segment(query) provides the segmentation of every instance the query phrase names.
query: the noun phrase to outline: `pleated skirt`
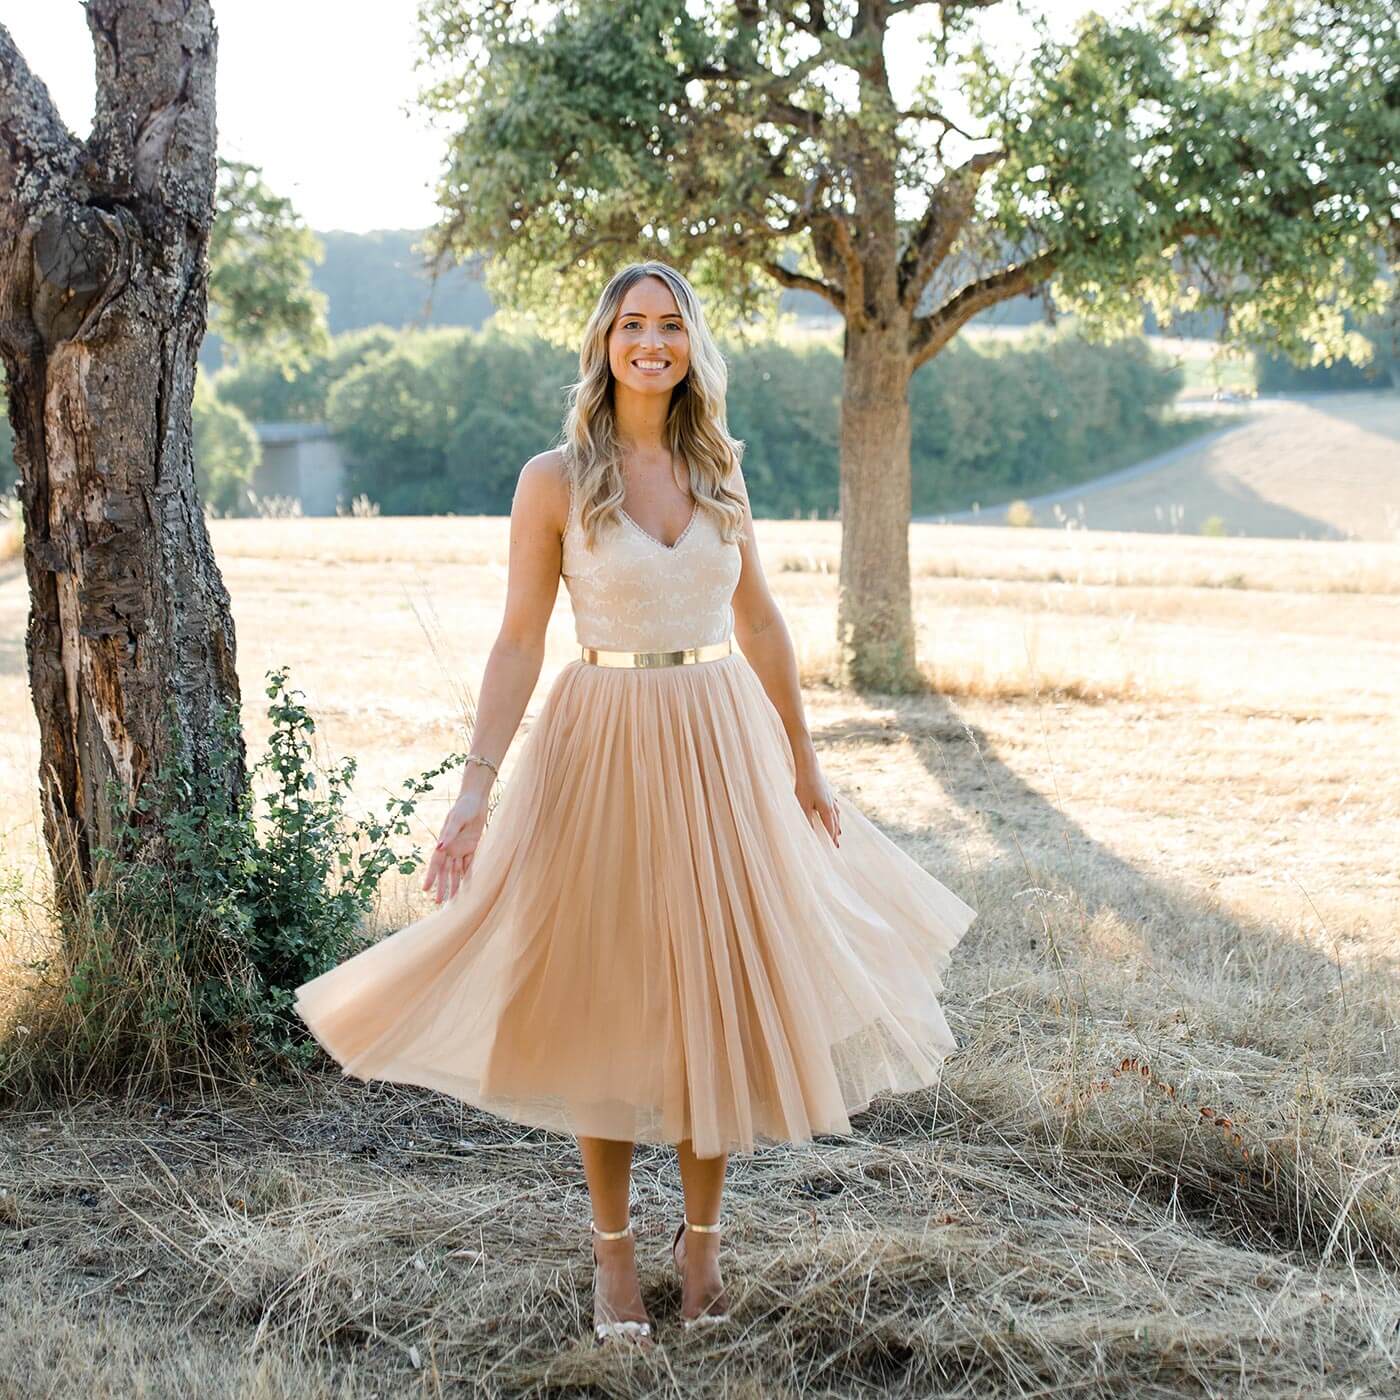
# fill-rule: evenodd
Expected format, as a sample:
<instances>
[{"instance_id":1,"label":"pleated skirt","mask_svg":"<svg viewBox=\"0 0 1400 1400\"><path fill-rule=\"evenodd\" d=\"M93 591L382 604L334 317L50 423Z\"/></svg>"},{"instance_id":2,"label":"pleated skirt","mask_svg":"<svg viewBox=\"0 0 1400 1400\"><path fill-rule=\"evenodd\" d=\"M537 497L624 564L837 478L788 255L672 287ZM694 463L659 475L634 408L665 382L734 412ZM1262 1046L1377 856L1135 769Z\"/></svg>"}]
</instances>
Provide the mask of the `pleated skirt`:
<instances>
[{"instance_id":1,"label":"pleated skirt","mask_svg":"<svg viewBox=\"0 0 1400 1400\"><path fill-rule=\"evenodd\" d=\"M295 1009L347 1076L429 1087L520 1124L610 1139L690 1144L703 1157L852 1131L850 1117L881 1092L931 1087L956 1043L939 1004L943 973L976 912L885 836L840 787L841 845L797 802L792 754L778 714L743 653L663 668L611 668L576 659L560 669L523 744L467 875L453 898L297 989Z\"/></svg>"}]
</instances>

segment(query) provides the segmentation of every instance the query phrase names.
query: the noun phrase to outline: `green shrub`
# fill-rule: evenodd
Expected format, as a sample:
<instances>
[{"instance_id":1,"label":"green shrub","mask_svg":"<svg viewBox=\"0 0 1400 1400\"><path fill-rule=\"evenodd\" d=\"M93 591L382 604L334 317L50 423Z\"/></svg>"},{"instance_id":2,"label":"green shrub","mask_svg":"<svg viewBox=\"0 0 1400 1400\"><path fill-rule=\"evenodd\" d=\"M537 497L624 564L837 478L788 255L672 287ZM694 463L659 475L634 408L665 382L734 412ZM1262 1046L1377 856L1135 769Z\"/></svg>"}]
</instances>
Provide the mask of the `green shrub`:
<instances>
[{"instance_id":1,"label":"green shrub","mask_svg":"<svg viewBox=\"0 0 1400 1400\"><path fill-rule=\"evenodd\" d=\"M215 760L197 775L182 757L168 762L130 805L112 788L116 817L111 845L98 848L99 874L89 900L92 931L87 952L71 969L67 999L88 1012L89 1038L110 1040L99 1008L113 992L139 982L143 1003L134 1017L145 1040L156 1024L178 1019L193 1027L202 1046L230 1042L260 1063L269 1055L305 1063L316 1047L294 1009L295 989L363 947L363 922L387 871L413 872L420 851L396 851L420 796L465 755L454 752L435 768L404 783L407 796L390 797L386 815L349 820L344 809L357 761L347 757L320 775L312 759L313 718L286 685L286 668L266 673L272 731L266 753L251 770L244 798L231 806L226 796L231 766L240 747L237 716L227 711L218 722ZM255 810L257 788L267 787L265 831L259 833ZM131 940L142 943L143 975L132 978Z\"/></svg>"},{"instance_id":2,"label":"green shrub","mask_svg":"<svg viewBox=\"0 0 1400 1400\"><path fill-rule=\"evenodd\" d=\"M404 335L394 347L361 363L337 381L327 395L327 421L346 458L348 493L368 495L387 514L508 514L521 464L556 441L564 412L564 386L577 370L577 355L507 329L490 325L482 332L443 327Z\"/></svg>"},{"instance_id":3,"label":"green shrub","mask_svg":"<svg viewBox=\"0 0 1400 1400\"><path fill-rule=\"evenodd\" d=\"M376 355L393 349L404 337L404 333L390 326L375 325L334 336L326 353L312 355L308 369L296 371L267 356L245 356L232 366L218 370L214 381L221 401L236 407L253 422L319 422L325 420L327 395L331 386L353 369Z\"/></svg>"},{"instance_id":4,"label":"green shrub","mask_svg":"<svg viewBox=\"0 0 1400 1400\"><path fill-rule=\"evenodd\" d=\"M195 381L192 410L193 448L196 484L202 504L215 516L249 514L249 492L255 471L261 460L261 445L247 417L237 408L222 401L201 370Z\"/></svg>"},{"instance_id":5,"label":"green shrub","mask_svg":"<svg viewBox=\"0 0 1400 1400\"><path fill-rule=\"evenodd\" d=\"M1173 431L1161 412L1175 398L1183 376L1139 339L1099 347L1069 334L1031 334L1012 347L954 344L917 373L909 386L913 506L916 514L961 507L972 501L1027 496L1077 482L1165 446ZM385 513L508 513L521 463L558 440L566 386L578 371L575 354L490 323L482 332L447 328L405 335L395 347L364 360L329 388L326 418L346 458L350 490L378 502ZM838 510L842 367L840 350L821 342L799 347L770 341L757 346L727 346L729 427L745 444L744 469L755 511L763 516L832 516Z\"/></svg>"}]
</instances>

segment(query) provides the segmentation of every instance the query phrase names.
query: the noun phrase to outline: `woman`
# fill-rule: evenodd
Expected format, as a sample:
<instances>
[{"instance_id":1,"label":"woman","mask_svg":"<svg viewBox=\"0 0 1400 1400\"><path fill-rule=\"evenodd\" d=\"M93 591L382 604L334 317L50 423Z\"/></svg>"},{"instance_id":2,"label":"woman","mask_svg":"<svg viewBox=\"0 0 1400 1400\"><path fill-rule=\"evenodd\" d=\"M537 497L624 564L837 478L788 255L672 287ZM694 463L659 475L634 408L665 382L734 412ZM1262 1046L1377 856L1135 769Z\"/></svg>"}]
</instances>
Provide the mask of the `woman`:
<instances>
[{"instance_id":1,"label":"woman","mask_svg":"<svg viewBox=\"0 0 1400 1400\"><path fill-rule=\"evenodd\" d=\"M561 446L524 464L513 499L505 615L484 671L471 755L424 880L440 907L298 989L297 1011L347 1074L435 1088L512 1120L577 1135L592 1205L595 1337L650 1342L652 1329L638 1287L628 1211L634 1141L676 1144L686 1207L673 1244L685 1324L727 1316L717 1237L727 1155L767 1141L809 1142L815 1133L851 1133L849 1117L877 1092L931 1086L955 1043L937 1001L943 969L975 913L831 790L806 727L793 649L759 561L737 443L725 428L726 369L690 283L667 264L626 266L605 287L586 328ZM561 575L570 593L581 656L561 668L529 733L489 827L487 796L535 686Z\"/></svg>"}]
</instances>

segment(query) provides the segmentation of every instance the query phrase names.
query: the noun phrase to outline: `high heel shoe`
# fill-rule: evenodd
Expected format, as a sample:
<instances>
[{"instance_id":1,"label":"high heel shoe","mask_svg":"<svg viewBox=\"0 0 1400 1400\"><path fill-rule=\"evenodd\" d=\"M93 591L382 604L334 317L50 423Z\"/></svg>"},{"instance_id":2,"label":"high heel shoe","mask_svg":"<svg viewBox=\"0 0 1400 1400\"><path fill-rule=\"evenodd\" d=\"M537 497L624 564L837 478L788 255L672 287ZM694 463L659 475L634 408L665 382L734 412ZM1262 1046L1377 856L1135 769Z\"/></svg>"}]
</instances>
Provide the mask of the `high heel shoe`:
<instances>
[{"instance_id":1,"label":"high heel shoe","mask_svg":"<svg viewBox=\"0 0 1400 1400\"><path fill-rule=\"evenodd\" d=\"M672 1260L679 1274L681 1267L675 1252L681 1241L684 1232L687 1228L695 1232L716 1233L722 1228L719 1222L708 1225L695 1224L683 1218L675 1234L671 1248ZM702 1313L697 1318L681 1318L683 1330L688 1331L698 1325L707 1325L725 1323L729 1321L730 1315L726 1305L724 1311Z\"/></svg>"},{"instance_id":2,"label":"high heel shoe","mask_svg":"<svg viewBox=\"0 0 1400 1400\"><path fill-rule=\"evenodd\" d=\"M594 1321L595 1343L600 1345L612 1341L625 1340L639 1344L651 1342L652 1326L649 1320L628 1319L598 1320L596 1282L598 1261L595 1242L593 1248L594 1270L593 1282L594 1294ZM620 1239L630 1234L632 1230L631 1224L619 1231L600 1231L594 1222L590 1221L591 1235L603 1239Z\"/></svg>"}]
</instances>

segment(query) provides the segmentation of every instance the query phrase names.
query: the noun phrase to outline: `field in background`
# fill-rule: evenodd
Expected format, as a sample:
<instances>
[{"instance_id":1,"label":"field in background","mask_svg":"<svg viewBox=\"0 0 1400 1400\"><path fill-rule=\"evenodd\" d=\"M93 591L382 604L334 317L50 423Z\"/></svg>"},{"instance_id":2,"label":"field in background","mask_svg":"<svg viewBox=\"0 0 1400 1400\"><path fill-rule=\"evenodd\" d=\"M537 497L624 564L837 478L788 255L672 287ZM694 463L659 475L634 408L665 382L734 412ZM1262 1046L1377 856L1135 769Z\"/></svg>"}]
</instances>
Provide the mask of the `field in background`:
<instances>
[{"instance_id":1,"label":"field in background","mask_svg":"<svg viewBox=\"0 0 1400 1400\"><path fill-rule=\"evenodd\" d=\"M1086 529L1192 535L1202 533L1285 539L1400 542L1400 395L1384 391L1265 399L1225 407L1224 430L1133 468L1023 502L1034 524L1057 529L1067 521ZM978 518L989 523L1007 523L1006 504L980 510ZM965 521L967 512L947 518Z\"/></svg>"},{"instance_id":2,"label":"field in background","mask_svg":"<svg viewBox=\"0 0 1400 1400\"><path fill-rule=\"evenodd\" d=\"M1400 545L1223 539L937 525L913 526L914 583L930 696L868 701L830 687L838 525L759 521L759 546L800 655L810 723L829 778L904 848L981 911L951 968L945 1007L962 1046L939 1092L877 1102L851 1138L763 1151L731 1168L725 1256L740 1327L731 1338L679 1339L663 1240L680 1207L672 1153L638 1149L636 1197L645 1293L666 1337L666 1363L611 1359L588 1348L587 1193L571 1143L493 1120L441 1096L340 1080L333 1070L302 1092L231 1086L232 1102L120 1110L104 1103L12 1118L0 1140L0 1206L28 1246L11 1254L1 1301L13 1321L0 1360L0 1387L90 1388L95 1367L109 1392L302 1393L339 1382L356 1395L461 1384L697 1393L719 1360L765 1395L965 1384L971 1393L1382 1395L1393 1379L1400 1251L1400 1054L1394 962L1399 921ZM464 518L214 521L212 538L234 602L251 753L261 751L263 672L286 663L319 722L324 757L358 756L357 800L368 809L466 738L463 718L501 612L507 522ZM24 668L25 579L14 561L0 567L0 791L7 918L38 885L35 733ZM504 781L554 673L576 653L562 584L543 676L503 770ZM378 924L386 932L429 906L412 876L387 889ZM414 839L430 846L457 775L420 812Z\"/></svg>"}]
</instances>

